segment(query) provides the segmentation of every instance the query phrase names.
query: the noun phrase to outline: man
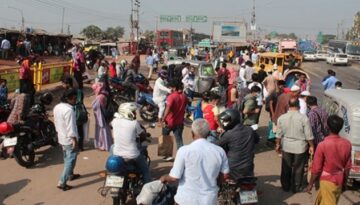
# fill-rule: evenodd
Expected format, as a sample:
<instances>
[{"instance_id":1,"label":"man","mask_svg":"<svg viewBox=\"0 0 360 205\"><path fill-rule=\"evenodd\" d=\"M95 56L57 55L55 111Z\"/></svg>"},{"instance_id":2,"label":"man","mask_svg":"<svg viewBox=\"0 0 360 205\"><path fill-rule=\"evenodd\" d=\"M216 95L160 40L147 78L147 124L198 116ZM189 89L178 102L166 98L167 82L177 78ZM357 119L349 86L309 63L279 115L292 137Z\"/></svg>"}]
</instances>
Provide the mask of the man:
<instances>
[{"instance_id":1,"label":"man","mask_svg":"<svg viewBox=\"0 0 360 205\"><path fill-rule=\"evenodd\" d=\"M311 125L312 131L314 138L314 143L315 149L319 143L323 141L324 137L327 135L328 129L326 125L327 119L328 119L328 115L326 111L318 106L317 102L317 98L313 96L309 96L306 100L306 103L309 108L309 110L308 117Z\"/></svg>"},{"instance_id":2,"label":"man","mask_svg":"<svg viewBox=\"0 0 360 205\"><path fill-rule=\"evenodd\" d=\"M64 192L72 188L72 186L67 185L67 181L77 179L81 175L73 173L75 167L78 150L78 132L76 122L76 118L73 106L74 106L76 102L77 92L75 89L69 89L65 91L65 92L59 104L55 106L53 111L54 115L54 122L58 136L58 141L61 146L63 150L64 164L64 169L57 186L57 188L62 189Z\"/></svg>"},{"instance_id":3,"label":"man","mask_svg":"<svg viewBox=\"0 0 360 205\"><path fill-rule=\"evenodd\" d=\"M227 102L227 91L229 83L230 73L228 69L227 70L227 65L224 61L222 64L222 66L217 73L217 80L220 86L219 85L219 90L221 98L221 100L220 105L225 106L226 106Z\"/></svg>"},{"instance_id":4,"label":"man","mask_svg":"<svg viewBox=\"0 0 360 205\"><path fill-rule=\"evenodd\" d=\"M137 108L134 103L124 103L119 106L117 114L115 112L115 117L111 123L113 130L113 136L114 140L113 153L115 155L120 156L126 160L133 160L135 163L137 168L141 170L142 175L144 184L151 181L150 171L145 158L143 154L141 154L138 145L138 139L146 139L147 135L146 131L142 128L140 124L136 119L136 114Z\"/></svg>"},{"instance_id":5,"label":"man","mask_svg":"<svg viewBox=\"0 0 360 205\"><path fill-rule=\"evenodd\" d=\"M133 64L130 64L126 69L123 74L123 86L124 86L132 90L132 93L135 92L134 95L135 102L136 102L139 95L139 89L137 85L135 83L136 72L135 67Z\"/></svg>"},{"instance_id":6,"label":"man","mask_svg":"<svg viewBox=\"0 0 360 205\"><path fill-rule=\"evenodd\" d=\"M329 77L325 80L322 82L323 87L324 85L324 90L332 89L336 88L335 87L336 82L340 81L336 78L336 74L333 70L329 75Z\"/></svg>"},{"instance_id":7,"label":"man","mask_svg":"<svg viewBox=\"0 0 360 205\"><path fill-rule=\"evenodd\" d=\"M266 71L265 70L265 65L263 64L260 65L260 70L258 72L258 78L260 83L262 83L267 76L268 76Z\"/></svg>"},{"instance_id":8,"label":"man","mask_svg":"<svg viewBox=\"0 0 360 205\"><path fill-rule=\"evenodd\" d=\"M152 74L153 70L154 58L152 55L152 53L150 53L146 58L146 63L149 69L148 78L149 79L151 79Z\"/></svg>"},{"instance_id":9,"label":"man","mask_svg":"<svg viewBox=\"0 0 360 205\"><path fill-rule=\"evenodd\" d=\"M155 82L153 94L153 101L159 106L158 118L160 125L163 119L163 115L165 110L165 104L167 95L171 93L171 89L165 86L167 77L168 77L168 72L165 70L160 70L159 74L157 75L159 76L158 78Z\"/></svg>"},{"instance_id":10,"label":"man","mask_svg":"<svg viewBox=\"0 0 360 205\"><path fill-rule=\"evenodd\" d=\"M253 63L250 61L246 61L245 66L246 64L245 73L245 78L248 83L250 83L252 80L252 76L255 72L255 68L253 68Z\"/></svg>"},{"instance_id":11,"label":"man","mask_svg":"<svg viewBox=\"0 0 360 205\"><path fill-rule=\"evenodd\" d=\"M307 150L312 155L314 151L313 137L309 120L306 116L299 113L299 99L291 99L289 102L289 111L278 119L277 128L276 139L276 150L279 154L282 151L281 183L283 190L287 192L291 189L294 193L302 191L302 186L304 171L305 162L307 157Z\"/></svg>"},{"instance_id":12,"label":"man","mask_svg":"<svg viewBox=\"0 0 360 205\"><path fill-rule=\"evenodd\" d=\"M243 124L246 125L251 126L257 124L258 118L259 112L260 114L260 109L257 103L257 99L260 94L261 90L258 86L254 86L250 89L251 93L246 96L245 95L243 111L244 119Z\"/></svg>"},{"instance_id":13,"label":"man","mask_svg":"<svg viewBox=\"0 0 360 205\"><path fill-rule=\"evenodd\" d=\"M10 41L4 38L1 43L2 57L2 59L8 59L9 49L10 51L11 46Z\"/></svg>"},{"instance_id":14,"label":"man","mask_svg":"<svg viewBox=\"0 0 360 205\"><path fill-rule=\"evenodd\" d=\"M309 91L310 89L310 81L306 79L306 75L305 74L301 74L299 78L295 83L295 85L299 86L300 87L300 91L302 92L305 91Z\"/></svg>"},{"instance_id":15,"label":"man","mask_svg":"<svg viewBox=\"0 0 360 205\"><path fill-rule=\"evenodd\" d=\"M309 184L306 191L310 194L313 186L316 179L320 177L320 188L315 201L313 205L335 205L337 204L341 194L342 188L345 184L351 167L351 153L352 145L348 140L340 136L339 135L344 123L343 119L336 115L333 115L328 117L327 123L330 133L318 146L316 150L311 172L312 172Z\"/></svg>"},{"instance_id":16,"label":"man","mask_svg":"<svg viewBox=\"0 0 360 205\"><path fill-rule=\"evenodd\" d=\"M162 124L163 122L162 136L169 136L171 131L174 133L178 150L183 144L182 134L184 126L183 125L184 121L184 117L188 100L185 94L183 94L182 85L177 80L173 80L168 84L171 90L171 94L167 98L166 103L166 107ZM168 161L172 160L171 158L167 158Z\"/></svg>"},{"instance_id":17,"label":"man","mask_svg":"<svg viewBox=\"0 0 360 205\"><path fill-rule=\"evenodd\" d=\"M230 109L223 112L219 115L219 119L221 126L225 131L222 135L219 140L216 144L223 148L227 154L229 162L230 170L230 177L235 181L243 177L250 176L254 176L254 166L255 144L257 140L256 135L254 131L251 127L242 125L240 118L240 113L236 110Z\"/></svg>"},{"instance_id":18,"label":"man","mask_svg":"<svg viewBox=\"0 0 360 205\"><path fill-rule=\"evenodd\" d=\"M275 110L275 113L273 117L274 122L278 123L277 122L279 117L287 112L289 108L289 102L291 98L295 98L298 99L300 92L300 88L297 86L295 85L291 87L291 92L289 93L282 93L278 98Z\"/></svg>"},{"instance_id":19,"label":"man","mask_svg":"<svg viewBox=\"0 0 360 205\"><path fill-rule=\"evenodd\" d=\"M307 115L308 111L308 107L306 103L307 97L309 97L311 95L310 92L305 90L306 91L302 91L300 94L299 100L300 106L300 110L299 110L301 114Z\"/></svg>"},{"instance_id":20,"label":"man","mask_svg":"<svg viewBox=\"0 0 360 205\"><path fill-rule=\"evenodd\" d=\"M275 116L275 111L278 99L279 96L284 92L283 90L285 86L285 81L281 80L279 80L278 82L277 80L277 85L275 89L266 99L266 109L270 114L270 118L274 123L273 119L273 116Z\"/></svg>"},{"instance_id":21,"label":"man","mask_svg":"<svg viewBox=\"0 0 360 205\"><path fill-rule=\"evenodd\" d=\"M209 132L209 126L204 119L196 119L192 125L192 137L194 141L190 144L182 147L178 150L174 165L169 175L160 177L161 182L166 183L179 181L179 185L175 197L175 202L180 205L216 205L218 191L217 180L219 176L226 179L229 172L228 160L223 149L207 141L206 138Z\"/></svg>"},{"instance_id":22,"label":"man","mask_svg":"<svg viewBox=\"0 0 360 205\"><path fill-rule=\"evenodd\" d=\"M342 89L343 87L343 85L341 81L337 81L335 84L335 89Z\"/></svg>"}]
</instances>

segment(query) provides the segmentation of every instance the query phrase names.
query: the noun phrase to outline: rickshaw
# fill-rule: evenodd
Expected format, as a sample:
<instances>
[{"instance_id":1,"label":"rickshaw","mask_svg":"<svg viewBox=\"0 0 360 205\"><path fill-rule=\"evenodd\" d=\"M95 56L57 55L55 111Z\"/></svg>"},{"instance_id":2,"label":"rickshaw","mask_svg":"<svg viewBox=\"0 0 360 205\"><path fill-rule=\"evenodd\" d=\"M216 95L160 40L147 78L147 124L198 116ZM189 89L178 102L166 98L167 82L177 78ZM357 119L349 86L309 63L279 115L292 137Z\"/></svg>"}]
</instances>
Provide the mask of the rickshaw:
<instances>
[{"instance_id":1,"label":"rickshaw","mask_svg":"<svg viewBox=\"0 0 360 205\"><path fill-rule=\"evenodd\" d=\"M310 77L308 73L301 69L289 69L291 70L286 70L284 74L284 79L286 87L291 88L299 78L300 75L303 74L307 77L305 78L310 81Z\"/></svg>"},{"instance_id":2,"label":"rickshaw","mask_svg":"<svg viewBox=\"0 0 360 205\"><path fill-rule=\"evenodd\" d=\"M195 68L195 84L194 91L199 94L200 92L200 94L211 89L215 81L216 77L216 73L214 68L212 64L204 61L183 60L174 60L172 61L168 61L167 64L168 66L172 64L177 65L179 65L183 63L188 63Z\"/></svg>"},{"instance_id":3,"label":"rickshaw","mask_svg":"<svg viewBox=\"0 0 360 205\"><path fill-rule=\"evenodd\" d=\"M257 61L255 67L257 72L258 71L260 70L260 66L261 64L265 65L265 71L268 72L273 72L274 66L274 64L276 64L279 71L280 72L282 73L284 69L284 64L285 54L281 53L266 52L264 53L260 53Z\"/></svg>"},{"instance_id":4,"label":"rickshaw","mask_svg":"<svg viewBox=\"0 0 360 205\"><path fill-rule=\"evenodd\" d=\"M360 179L360 101L356 100L360 98L360 90L344 89L330 89L325 91L322 107L326 110L329 115L337 114L338 116L342 117L344 121L344 125L339 135L347 139L351 142L352 146L352 151L351 155L352 165L349 176L349 180L351 183L356 179Z\"/></svg>"}]
</instances>

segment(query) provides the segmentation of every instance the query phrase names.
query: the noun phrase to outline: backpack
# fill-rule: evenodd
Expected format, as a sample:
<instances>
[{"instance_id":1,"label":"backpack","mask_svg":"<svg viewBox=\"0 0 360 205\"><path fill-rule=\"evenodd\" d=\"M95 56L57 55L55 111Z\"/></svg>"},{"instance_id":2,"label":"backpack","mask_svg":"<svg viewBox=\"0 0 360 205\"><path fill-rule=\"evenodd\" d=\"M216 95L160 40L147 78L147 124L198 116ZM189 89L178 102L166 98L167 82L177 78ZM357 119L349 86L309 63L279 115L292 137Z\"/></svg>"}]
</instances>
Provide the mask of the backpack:
<instances>
[{"instance_id":1,"label":"backpack","mask_svg":"<svg viewBox=\"0 0 360 205\"><path fill-rule=\"evenodd\" d=\"M81 99L82 98L82 94L80 90L78 90L77 93L77 98L76 103L74 107L76 117L76 121L77 125L81 125L85 124L88 120L88 113L86 108Z\"/></svg>"}]
</instances>

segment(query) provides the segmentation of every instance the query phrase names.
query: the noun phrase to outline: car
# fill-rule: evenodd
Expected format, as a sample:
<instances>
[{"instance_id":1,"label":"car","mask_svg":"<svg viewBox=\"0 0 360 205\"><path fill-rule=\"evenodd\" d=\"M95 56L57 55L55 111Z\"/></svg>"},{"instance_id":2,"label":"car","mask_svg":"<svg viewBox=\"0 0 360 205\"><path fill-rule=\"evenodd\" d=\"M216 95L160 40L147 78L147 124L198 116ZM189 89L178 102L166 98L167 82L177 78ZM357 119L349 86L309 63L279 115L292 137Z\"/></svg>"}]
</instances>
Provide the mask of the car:
<instances>
[{"instance_id":1,"label":"car","mask_svg":"<svg viewBox=\"0 0 360 205\"><path fill-rule=\"evenodd\" d=\"M317 53L315 55L317 59L318 60L322 60L326 61L328 56L328 53L324 51L317 51Z\"/></svg>"},{"instance_id":2,"label":"car","mask_svg":"<svg viewBox=\"0 0 360 205\"><path fill-rule=\"evenodd\" d=\"M305 51L303 54L303 60L306 61L315 61L317 60L315 52L311 51Z\"/></svg>"},{"instance_id":3,"label":"car","mask_svg":"<svg viewBox=\"0 0 360 205\"><path fill-rule=\"evenodd\" d=\"M348 65L348 59L346 54L338 53L331 53L327 58L326 62L329 64L336 65L346 65L344 66Z\"/></svg>"}]
</instances>

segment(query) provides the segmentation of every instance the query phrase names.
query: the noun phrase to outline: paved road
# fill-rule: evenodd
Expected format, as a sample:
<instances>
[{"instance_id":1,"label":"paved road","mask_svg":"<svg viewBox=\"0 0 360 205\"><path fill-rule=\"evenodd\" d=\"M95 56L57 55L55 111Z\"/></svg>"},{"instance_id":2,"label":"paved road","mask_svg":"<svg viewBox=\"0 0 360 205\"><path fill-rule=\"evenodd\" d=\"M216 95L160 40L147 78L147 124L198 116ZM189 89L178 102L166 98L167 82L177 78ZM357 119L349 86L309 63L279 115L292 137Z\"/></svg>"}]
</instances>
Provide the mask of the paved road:
<instances>
[{"instance_id":1,"label":"paved road","mask_svg":"<svg viewBox=\"0 0 360 205\"><path fill-rule=\"evenodd\" d=\"M62 160L62 154L60 148L45 148L39 151L37 157L38 163L34 168L28 169L23 168L16 164L15 160L11 159L0 161L0 204L22 204L26 205L33 204L39 205L46 204L72 204L76 205L81 204L102 204L111 205L111 197L102 198L96 191L103 185L104 179L98 175L104 168L105 161L108 155L106 152L101 152L91 149L92 143L90 139L88 146L89 149L80 153L75 171L83 176L78 180L69 183L75 188L67 192L62 192L56 188L57 181L63 167ZM303 205L311 205L316 194L310 195L303 193L293 194L283 192L280 188L279 176L280 172L281 160L273 150L273 148L266 145L266 126L268 119L267 113L263 112L261 119L259 132L263 137L260 143L257 147L255 162L255 173L259 180L260 200L259 204L266 205L278 205L282 204ZM310 75L313 83L312 92L317 96L321 96L322 88L319 84L322 78L326 73L327 69L331 68L335 70L339 78L344 84L345 88L358 88L358 76L360 76L360 66L357 65L345 67L333 67L321 62L315 63L303 63L304 68ZM156 156L156 150L157 138L160 134L160 129L149 129L154 138L153 142L149 147L150 156L152 160L151 168L153 176L155 179L162 175L167 173L173 164L164 162ZM360 195L358 191L347 191L343 195L339 204L343 205L360 204ZM86 87L86 105L91 111L91 102L94 98L89 87ZM191 142L190 131L187 126L184 133L184 140L186 144ZM90 138L93 136L93 129L90 129ZM93 119L90 126L93 127ZM58 92L54 93L58 96Z\"/></svg>"}]
</instances>

